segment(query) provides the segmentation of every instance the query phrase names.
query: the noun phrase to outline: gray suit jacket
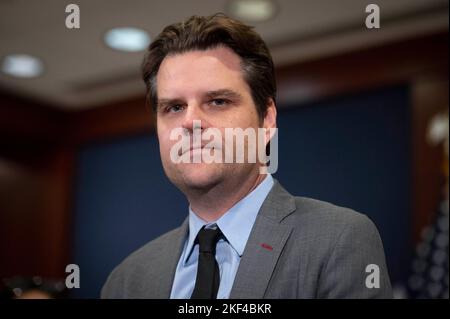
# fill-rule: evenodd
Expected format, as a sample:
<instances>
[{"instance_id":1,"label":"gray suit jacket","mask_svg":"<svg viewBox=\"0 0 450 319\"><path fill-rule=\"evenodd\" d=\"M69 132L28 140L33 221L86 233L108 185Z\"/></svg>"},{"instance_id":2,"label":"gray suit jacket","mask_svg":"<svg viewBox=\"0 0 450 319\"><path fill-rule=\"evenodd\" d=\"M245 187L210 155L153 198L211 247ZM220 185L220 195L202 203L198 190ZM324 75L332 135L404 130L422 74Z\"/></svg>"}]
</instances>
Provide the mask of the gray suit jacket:
<instances>
[{"instance_id":1,"label":"gray suit jacket","mask_svg":"<svg viewBox=\"0 0 450 319\"><path fill-rule=\"evenodd\" d=\"M230 298L392 298L391 287L381 240L376 227L367 217L354 211L317 200L291 196L276 180L274 185L261 207L247 243L231 291ZM188 230L187 218L180 227L165 234L147 244L133 253L112 271L103 287L101 294L101 298L169 298L176 268ZM366 277L374 275L373 271L366 273L366 266L373 263L379 267L379 288L367 288Z\"/></svg>"}]
</instances>

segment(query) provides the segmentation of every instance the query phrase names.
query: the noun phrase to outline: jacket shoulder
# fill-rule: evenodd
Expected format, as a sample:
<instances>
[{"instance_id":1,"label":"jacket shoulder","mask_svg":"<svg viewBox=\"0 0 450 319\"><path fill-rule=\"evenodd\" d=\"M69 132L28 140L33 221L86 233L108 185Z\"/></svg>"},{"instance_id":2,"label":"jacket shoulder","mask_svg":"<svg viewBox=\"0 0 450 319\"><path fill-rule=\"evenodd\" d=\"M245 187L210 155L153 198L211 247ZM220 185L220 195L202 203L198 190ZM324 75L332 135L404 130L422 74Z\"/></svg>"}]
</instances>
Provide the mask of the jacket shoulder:
<instances>
[{"instance_id":1,"label":"jacket shoulder","mask_svg":"<svg viewBox=\"0 0 450 319\"><path fill-rule=\"evenodd\" d=\"M329 234L338 233L350 225L354 225L361 228L374 227L373 223L367 216L352 209L340 206L324 201L306 197L294 196L290 193L276 180L274 185L266 200L268 205L266 205L264 213L267 216L273 216L284 223L288 223L296 228L309 229L316 231L323 231Z\"/></svg>"},{"instance_id":2,"label":"jacket shoulder","mask_svg":"<svg viewBox=\"0 0 450 319\"><path fill-rule=\"evenodd\" d=\"M127 257L118 265L114 268L108 277L101 291L101 298L114 299L127 298L122 293L127 290L127 287L133 286L135 281L139 282L144 273L147 277L151 277L152 264L157 261L159 256L163 250L167 249L167 246L177 240L181 231L181 227L179 227L170 231L147 243L132 253Z\"/></svg>"},{"instance_id":3,"label":"jacket shoulder","mask_svg":"<svg viewBox=\"0 0 450 319\"><path fill-rule=\"evenodd\" d=\"M289 217L289 223L294 226L298 236L313 239L321 243L323 249L333 247L343 241L352 240L359 243L361 248L369 246L376 242L381 242L379 232L373 221L366 215L349 208L339 206L323 201L302 197L295 197L296 209Z\"/></svg>"},{"instance_id":4,"label":"jacket shoulder","mask_svg":"<svg viewBox=\"0 0 450 319\"><path fill-rule=\"evenodd\" d=\"M309 261L317 267L318 284L315 296L319 298L391 298L392 296L390 280L385 258L383 244L377 228L369 217L352 209L338 206L322 201L301 197L295 197L296 209L290 216L290 223L294 225L294 232L297 242L304 243L301 250L308 251ZM380 289L368 289L365 284L366 280L366 273L368 265L377 265L380 275Z\"/></svg>"},{"instance_id":5,"label":"jacket shoulder","mask_svg":"<svg viewBox=\"0 0 450 319\"><path fill-rule=\"evenodd\" d=\"M344 227L349 227L349 225L356 225L363 228L372 227L374 225L367 215L346 207L337 206L328 202L304 197L295 197L296 209L294 213L295 217L303 222L307 221L311 223L319 224L323 228L327 228L327 226L331 226L334 230L339 232Z\"/></svg>"}]
</instances>

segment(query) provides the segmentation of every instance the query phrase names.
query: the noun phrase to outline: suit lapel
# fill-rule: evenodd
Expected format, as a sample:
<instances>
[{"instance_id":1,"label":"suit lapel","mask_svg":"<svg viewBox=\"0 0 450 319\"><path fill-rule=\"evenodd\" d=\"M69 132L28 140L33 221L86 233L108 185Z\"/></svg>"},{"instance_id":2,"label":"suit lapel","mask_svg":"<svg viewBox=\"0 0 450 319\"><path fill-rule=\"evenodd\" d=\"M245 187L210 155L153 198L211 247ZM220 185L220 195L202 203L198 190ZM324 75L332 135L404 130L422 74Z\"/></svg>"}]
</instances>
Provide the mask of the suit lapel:
<instances>
[{"instance_id":1,"label":"suit lapel","mask_svg":"<svg viewBox=\"0 0 450 319\"><path fill-rule=\"evenodd\" d=\"M159 288L154 290L157 295L155 298L169 299L170 297L172 287L177 265L183 249L189 225L187 217L181 226L180 226L174 234L172 239L168 241L165 254L161 254L164 258L160 264L162 268L156 273L160 273L160 277L158 281Z\"/></svg>"},{"instance_id":2,"label":"suit lapel","mask_svg":"<svg viewBox=\"0 0 450 319\"><path fill-rule=\"evenodd\" d=\"M256 229L251 235L244 251L238 270L230 296L231 299L259 299L263 298L276 264L286 242L291 232L292 228L275 224L271 221L261 219L255 225Z\"/></svg>"},{"instance_id":3,"label":"suit lapel","mask_svg":"<svg viewBox=\"0 0 450 319\"><path fill-rule=\"evenodd\" d=\"M244 299L253 298L258 299L263 298L279 257L292 230L291 226L280 224L283 219L295 210L295 200L276 180L274 185L263 204L259 212L243 254L235 279L230 296L231 299Z\"/></svg>"}]
</instances>

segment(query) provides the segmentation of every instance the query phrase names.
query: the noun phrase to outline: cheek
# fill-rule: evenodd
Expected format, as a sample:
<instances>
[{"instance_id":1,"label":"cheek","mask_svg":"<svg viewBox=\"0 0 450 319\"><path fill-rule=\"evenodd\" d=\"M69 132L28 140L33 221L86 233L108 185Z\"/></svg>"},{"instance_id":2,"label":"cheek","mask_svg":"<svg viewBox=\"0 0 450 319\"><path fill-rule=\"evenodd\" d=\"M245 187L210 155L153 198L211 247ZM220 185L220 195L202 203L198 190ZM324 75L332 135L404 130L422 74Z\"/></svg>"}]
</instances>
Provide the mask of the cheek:
<instances>
[{"instance_id":1,"label":"cheek","mask_svg":"<svg viewBox=\"0 0 450 319\"><path fill-rule=\"evenodd\" d=\"M159 145L161 156L161 157L165 157L168 149L170 148L170 143L172 143L172 141L170 141L170 130L167 130L159 128L158 127L157 134Z\"/></svg>"},{"instance_id":2,"label":"cheek","mask_svg":"<svg viewBox=\"0 0 450 319\"><path fill-rule=\"evenodd\" d=\"M249 100L241 110L241 111L237 120L240 125L244 128L249 127L255 127L253 128L259 127L259 118L256 106L251 102Z\"/></svg>"},{"instance_id":3,"label":"cheek","mask_svg":"<svg viewBox=\"0 0 450 319\"><path fill-rule=\"evenodd\" d=\"M235 119L233 127L240 127L244 129L249 128L258 128L259 126L259 121L256 113L254 112L247 112L244 114L242 114Z\"/></svg>"},{"instance_id":4,"label":"cheek","mask_svg":"<svg viewBox=\"0 0 450 319\"><path fill-rule=\"evenodd\" d=\"M258 117L256 111L249 110L248 108L243 108L237 112L234 112L228 116L219 120L220 124L216 127L227 128L241 128L245 129L249 127L259 127L259 122Z\"/></svg>"}]
</instances>

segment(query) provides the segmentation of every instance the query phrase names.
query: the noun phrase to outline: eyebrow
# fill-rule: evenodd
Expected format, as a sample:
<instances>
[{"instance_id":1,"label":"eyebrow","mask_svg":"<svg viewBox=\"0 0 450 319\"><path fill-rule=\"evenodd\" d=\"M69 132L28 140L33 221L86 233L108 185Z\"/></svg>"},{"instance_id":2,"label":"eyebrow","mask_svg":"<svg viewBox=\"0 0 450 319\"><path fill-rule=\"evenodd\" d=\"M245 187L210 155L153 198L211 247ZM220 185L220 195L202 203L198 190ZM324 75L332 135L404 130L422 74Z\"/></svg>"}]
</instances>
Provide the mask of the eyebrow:
<instances>
[{"instance_id":1,"label":"eyebrow","mask_svg":"<svg viewBox=\"0 0 450 319\"><path fill-rule=\"evenodd\" d=\"M166 107L170 105L178 104L182 104L183 102L183 100L178 98L170 99L169 97L168 99L164 98L162 99L158 99L157 104L157 110L159 110Z\"/></svg>"},{"instance_id":2,"label":"eyebrow","mask_svg":"<svg viewBox=\"0 0 450 319\"><path fill-rule=\"evenodd\" d=\"M229 89L219 89L221 90L210 91L206 92L205 96L209 98L213 98L222 97L226 98L239 100L242 99L242 95L239 93Z\"/></svg>"},{"instance_id":3,"label":"eyebrow","mask_svg":"<svg viewBox=\"0 0 450 319\"><path fill-rule=\"evenodd\" d=\"M239 101L242 99L242 95L239 93L235 91L228 89L220 89L218 90L208 91L203 95L208 99L212 99L221 97L222 98L226 98L234 100ZM162 98L157 100L157 109L161 109L171 105L184 103L184 100L180 98Z\"/></svg>"}]
</instances>

